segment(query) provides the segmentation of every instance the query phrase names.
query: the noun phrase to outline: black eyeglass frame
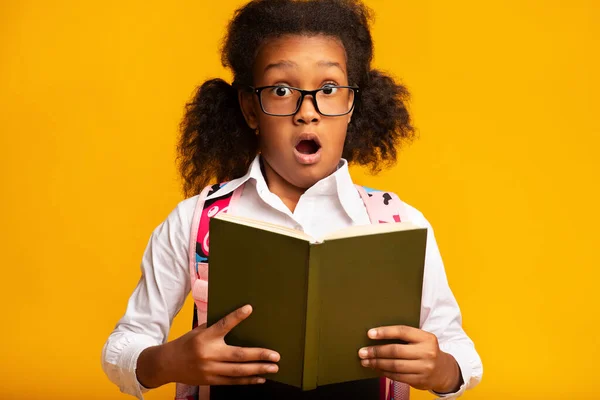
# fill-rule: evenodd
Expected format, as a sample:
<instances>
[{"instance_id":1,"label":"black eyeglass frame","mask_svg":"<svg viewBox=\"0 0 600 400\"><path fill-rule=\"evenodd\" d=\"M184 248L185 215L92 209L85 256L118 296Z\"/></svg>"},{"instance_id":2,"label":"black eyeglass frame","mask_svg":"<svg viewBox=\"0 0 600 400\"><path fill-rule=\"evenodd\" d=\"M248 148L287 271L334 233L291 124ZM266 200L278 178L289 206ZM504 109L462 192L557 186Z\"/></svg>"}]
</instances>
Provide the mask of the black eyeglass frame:
<instances>
[{"instance_id":1,"label":"black eyeglass frame","mask_svg":"<svg viewBox=\"0 0 600 400\"><path fill-rule=\"evenodd\" d=\"M309 95L312 96L312 101L314 106L318 113L324 116L331 117L343 116L349 114L354 108L356 103L356 99L359 93L359 86L350 86L328 85L315 90L306 90L290 86L276 85L257 87L248 86L244 85L243 87L249 90L257 95L262 112L271 116L281 116L283 117L296 115L304 101L305 96ZM266 89L270 89L273 88L288 88L299 92L301 95L294 112L289 114L275 114L267 112L264 108L262 101L261 92ZM325 114L319 109L316 97L317 93L330 88L336 88L349 89L353 90L354 95L352 104L350 108L347 112L340 114Z\"/></svg>"}]
</instances>

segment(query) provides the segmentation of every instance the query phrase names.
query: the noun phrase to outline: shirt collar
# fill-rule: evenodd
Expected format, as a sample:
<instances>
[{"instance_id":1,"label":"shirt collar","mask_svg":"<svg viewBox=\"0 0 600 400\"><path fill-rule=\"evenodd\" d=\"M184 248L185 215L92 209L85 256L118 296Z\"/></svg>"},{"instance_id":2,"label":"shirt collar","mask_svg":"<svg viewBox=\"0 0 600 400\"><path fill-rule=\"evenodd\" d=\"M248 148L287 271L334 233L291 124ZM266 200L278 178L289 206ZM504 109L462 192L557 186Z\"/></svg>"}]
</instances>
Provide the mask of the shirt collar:
<instances>
[{"instance_id":1,"label":"shirt collar","mask_svg":"<svg viewBox=\"0 0 600 400\"><path fill-rule=\"evenodd\" d=\"M347 160L341 158L335 172L319 181L306 191L305 195L336 195L345 212L352 220L355 224L359 224L365 211L365 206L358 192L355 187L349 172ZM265 190L269 190L261 169L260 155L257 155L252 162L246 174L241 177L231 181L214 193L207 197L208 200L225 195L237 189L251 179L255 182L257 191Z\"/></svg>"},{"instance_id":2,"label":"shirt collar","mask_svg":"<svg viewBox=\"0 0 600 400\"><path fill-rule=\"evenodd\" d=\"M218 190L209 196L207 196L206 200L211 200L215 198L223 196L232 192L245 183L252 177L256 176L256 170L258 170L258 174L262 176L262 172L260 170L260 164L259 155L257 155L253 161L250 167L245 175L239 178L234 179L228 182Z\"/></svg>"},{"instance_id":3,"label":"shirt collar","mask_svg":"<svg viewBox=\"0 0 600 400\"><path fill-rule=\"evenodd\" d=\"M336 180L336 187L339 200L346 213L356 225L360 224L364 219L364 216L366 212L366 207L352 180L349 170L347 161L345 159L341 159L340 164L334 174L332 174Z\"/></svg>"}]
</instances>

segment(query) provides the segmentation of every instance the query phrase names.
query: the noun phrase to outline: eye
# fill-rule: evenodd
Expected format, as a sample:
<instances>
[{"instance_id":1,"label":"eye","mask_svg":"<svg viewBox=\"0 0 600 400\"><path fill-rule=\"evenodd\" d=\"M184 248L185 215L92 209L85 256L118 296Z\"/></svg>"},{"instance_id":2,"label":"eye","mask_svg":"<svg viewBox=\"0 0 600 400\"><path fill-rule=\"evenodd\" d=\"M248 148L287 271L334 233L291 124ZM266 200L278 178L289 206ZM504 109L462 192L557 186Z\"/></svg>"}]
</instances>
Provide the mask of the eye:
<instances>
[{"instance_id":1,"label":"eye","mask_svg":"<svg viewBox=\"0 0 600 400\"><path fill-rule=\"evenodd\" d=\"M322 89L323 94L327 95L331 95L336 93L338 90L338 88L331 84L327 84L323 86L323 91Z\"/></svg>"},{"instance_id":2,"label":"eye","mask_svg":"<svg viewBox=\"0 0 600 400\"><path fill-rule=\"evenodd\" d=\"M293 91L291 88L284 86L279 86L272 88L271 91L275 96L280 97L286 97L292 95Z\"/></svg>"}]
</instances>

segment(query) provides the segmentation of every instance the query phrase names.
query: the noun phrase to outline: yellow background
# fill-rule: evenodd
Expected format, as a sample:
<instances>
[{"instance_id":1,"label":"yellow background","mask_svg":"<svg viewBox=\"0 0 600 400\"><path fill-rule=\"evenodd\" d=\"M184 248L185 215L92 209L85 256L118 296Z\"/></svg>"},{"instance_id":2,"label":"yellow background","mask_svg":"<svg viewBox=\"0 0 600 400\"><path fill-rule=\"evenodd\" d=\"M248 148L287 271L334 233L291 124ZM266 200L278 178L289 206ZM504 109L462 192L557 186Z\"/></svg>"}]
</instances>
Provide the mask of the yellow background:
<instances>
[{"instance_id":1,"label":"yellow background","mask_svg":"<svg viewBox=\"0 0 600 400\"><path fill-rule=\"evenodd\" d=\"M520 398L600 398L597 379L599 351L597 287L600 263L598 252L600 146L599 99L600 3L591 0L421 1L369 0L375 11L376 66L389 71L404 82L413 94L412 109L421 139L404 151L396 167L375 178L354 169L357 182L398 192L404 200L422 210L434 226L453 289L464 314L464 324L485 363L483 384L465 397L473 399ZM218 45L226 23L240 1L224 0L217 2L106 1L102 2L4 0L0 5L0 91L1 261L0 298L2 310L0 398L84 398L94 399L125 398L101 371L100 354L104 342L125 308L126 302L139 277L139 263L149 235L182 198L174 163L177 128L185 104L196 85L213 76L230 77L219 65ZM191 302L175 321L171 338L180 335L190 326ZM149 393L148 399L171 398L172 386ZM431 398L429 394L415 392L414 399Z\"/></svg>"}]
</instances>

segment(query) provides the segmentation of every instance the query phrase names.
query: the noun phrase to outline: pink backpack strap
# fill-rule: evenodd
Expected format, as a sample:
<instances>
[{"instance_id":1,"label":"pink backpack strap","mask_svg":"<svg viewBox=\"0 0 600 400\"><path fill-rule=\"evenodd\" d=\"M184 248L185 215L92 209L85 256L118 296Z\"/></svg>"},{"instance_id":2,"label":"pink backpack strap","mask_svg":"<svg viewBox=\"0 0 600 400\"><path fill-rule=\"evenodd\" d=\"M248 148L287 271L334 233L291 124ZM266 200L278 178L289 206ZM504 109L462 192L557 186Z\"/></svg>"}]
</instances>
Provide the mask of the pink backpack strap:
<instances>
[{"instance_id":1,"label":"pink backpack strap","mask_svg":"<svg viewBox=\"0 0 600 400\"><path fill-rule=\"evenodd\" d=\"M223 196L217 197L207 201L205 199L219 190L224 184L212 186L203 190L206 194L203 198L199 200L194 213L194 217L190 239L190 248L189 252L190 268L190 275L192 294L198 312L197 315L198 319L194 327L206 323L206 318L208 294L209 230L210 218L222 213L227 213L235 204L241 195L243 190L243 186Z\"/></svg>"},{"instance_id":2,"label":"pink backpack strap","mask_svg":"<svg viewBox=\"0 0 600 400\"><path fill-rule=\"evenodd\" d=\"M358 185L355 185L366 207L370 220L372 224L381 223L393 223L407 220L406 209L404 204L395 193L390 192L378 191Z\"/></svg>"},{"instance_id":3,"label":"pink backpack strap","mask_svg":"<svg viewBox=\"0 0 600 400\"><path fill-rule=\"evenodd\" d=\"M406 213L406 207L396 194L389 192L378 191L357 185L355 185L364 203L371 222L371 224L386 223L394 223L408 220ZM410 395L410 386L404 383L396 382L386 378L381 378L380 389L380 400L408 400Z\"/></svg>"},{"instance_id":4,"label":"pink backpack strap","mask_svg":"<svg viewBox=\"0 0 600 400\"><path fill-rule=\"evenodd\" d=\"M206 198L221 189L226 183L205 187L198 198L193 216L191 228L188 258L189 258L189 270L192 296L194 301L194 311L192 329L205 323L207 319L208 285L209 226L210 219L222 212L227 212L233 208L243 191L243 185L236 189L231 193L207 201ZM210 395L210 386L195 386L177 383L175 400L208 400Z\"/></svg>"}]
</instances>

